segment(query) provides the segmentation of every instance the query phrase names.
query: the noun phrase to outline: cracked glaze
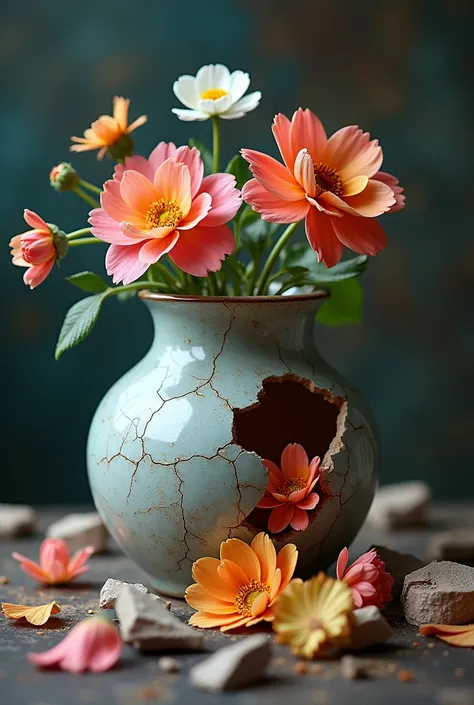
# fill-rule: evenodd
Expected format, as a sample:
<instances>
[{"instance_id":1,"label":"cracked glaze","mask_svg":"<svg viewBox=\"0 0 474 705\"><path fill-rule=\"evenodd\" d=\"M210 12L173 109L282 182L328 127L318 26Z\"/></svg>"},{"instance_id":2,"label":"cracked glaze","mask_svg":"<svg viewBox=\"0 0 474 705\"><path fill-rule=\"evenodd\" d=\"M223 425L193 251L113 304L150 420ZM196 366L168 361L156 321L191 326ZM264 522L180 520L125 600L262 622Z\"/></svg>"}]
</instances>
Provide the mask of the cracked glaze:
<instances>
[{"instance_id":1,"label":"cracked glaze","mask_svg":"<svg viewBox=\"0 0 474 705\"><path fill-rule=\"evenodd\" d=\"M267 484L267 472L257 455L242 449L232 438L233 409L242 409L256 403L264 379L292 374L348 400L344 431L324 480L331 494L306 531L273 538L278 548L291 539L300 550L299 570L304 577L334 562L339 550L353 540L365 517L373 497L378 466L378 440L375 422L361 395L318 355L313 342L314 313L320 302L315 298L280 297L269 301L229 299L216 301L158 297L147 302L155 327L155 338L148 355L114 385L100 404L93 420L88 441L89 478L95 503L111 533L126 553L148 573L155 588L169 594L182 595L191 580L191 563L203 556L218 556L220 542L231 536L251 541L253 529L241 523L263 495Z\"/></svg>"}]
</instances>

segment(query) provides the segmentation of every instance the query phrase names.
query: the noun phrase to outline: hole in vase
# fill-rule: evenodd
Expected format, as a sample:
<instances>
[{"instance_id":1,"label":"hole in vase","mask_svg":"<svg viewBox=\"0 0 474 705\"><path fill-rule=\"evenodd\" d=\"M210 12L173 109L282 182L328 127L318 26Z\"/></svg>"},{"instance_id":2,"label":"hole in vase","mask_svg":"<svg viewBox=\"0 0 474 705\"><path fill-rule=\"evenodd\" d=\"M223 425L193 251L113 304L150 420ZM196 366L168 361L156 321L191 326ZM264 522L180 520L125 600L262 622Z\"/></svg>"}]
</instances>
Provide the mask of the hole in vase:
<instances>
[{"instance_id":1,"label":"hole in vase","mask_svg":"<svg viewBox=\"0 0 474 705\"><path fill-rule=\"evenodd\" d=\"M246 450L255 452L260 458L272 461L281 468L281 455L286 446L291 443L298 443L304 447L310 461L316 456L321 457L320 474L317 489L321 499L315 509L308 511L309 523L313 521L325 503L332 495L328 486L327 477L334 467L333 456L345 449L342 437L344 432L347 409L347 400L315 385L312 381L290 374L278 377L270 377L262 381L262 390L257 394L258 401L244 409L234 408L233 441ZM256 508L245 518L244 525L256 532L264 530L268 532L269 509ZM297 532L289 528L273 536L284 541Z\"/></svg>"}]
</instances>

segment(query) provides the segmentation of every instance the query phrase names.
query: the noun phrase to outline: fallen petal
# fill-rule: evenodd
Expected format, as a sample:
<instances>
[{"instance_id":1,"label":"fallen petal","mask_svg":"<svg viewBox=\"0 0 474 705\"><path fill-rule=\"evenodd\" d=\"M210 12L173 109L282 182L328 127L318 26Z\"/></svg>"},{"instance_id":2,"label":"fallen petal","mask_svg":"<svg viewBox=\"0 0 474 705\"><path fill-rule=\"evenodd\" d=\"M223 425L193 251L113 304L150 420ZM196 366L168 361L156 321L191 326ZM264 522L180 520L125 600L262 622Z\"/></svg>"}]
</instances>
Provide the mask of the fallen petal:
<instances>
[{"instance_id":1,"label":"fallen petal","mask_svg":"<svg viewBox=\"0 0 474 705\"><path fill-rule=\"evenodd\" d=\"M2 603L2 609L6 617L10 619L21 619L25 617L26 621L36 626L44 625L52 615L59 613L62 609L58 602L52 601L52 602L44 605L36 606L29 606L10 603Z\"/></svg>"}]
</instances>

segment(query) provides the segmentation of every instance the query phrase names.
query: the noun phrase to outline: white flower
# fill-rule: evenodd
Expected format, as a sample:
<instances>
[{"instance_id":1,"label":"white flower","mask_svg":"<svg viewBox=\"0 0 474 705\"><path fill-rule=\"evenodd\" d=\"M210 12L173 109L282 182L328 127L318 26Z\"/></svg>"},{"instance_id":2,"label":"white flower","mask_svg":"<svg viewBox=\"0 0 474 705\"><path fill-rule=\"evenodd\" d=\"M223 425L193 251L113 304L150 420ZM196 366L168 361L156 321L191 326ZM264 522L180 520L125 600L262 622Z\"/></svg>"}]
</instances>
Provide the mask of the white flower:
<instances>
[{"instance_id":1,"label":"white flower","mask_svg":"<svg viewBox=\"0 0 474 705\"><path fill-rule=\"evenodd\" d=\"M223 119L234 119L242 117L248 112L254 110L258 105L261 98L261 92L257 91L243 97L250 84L250 75L238 69L231 74L226 66L219 64L202 66L196 76L186 75L180 76L173 86L174 94L188 109L173 108L172 110L182 121L201 121L206 120L215 115L219 115Z\"/></svg>"}]
</instances>

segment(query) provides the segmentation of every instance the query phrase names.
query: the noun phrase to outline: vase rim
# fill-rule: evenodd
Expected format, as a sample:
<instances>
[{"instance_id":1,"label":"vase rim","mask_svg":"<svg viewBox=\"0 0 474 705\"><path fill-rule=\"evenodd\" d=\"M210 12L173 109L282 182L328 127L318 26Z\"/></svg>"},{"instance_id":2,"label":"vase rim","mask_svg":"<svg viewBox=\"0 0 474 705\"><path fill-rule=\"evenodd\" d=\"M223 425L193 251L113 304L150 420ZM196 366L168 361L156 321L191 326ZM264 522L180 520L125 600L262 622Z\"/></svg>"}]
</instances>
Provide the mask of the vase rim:
<instances>
[{"instance_id":1,"label":"vase rim","mask_svg":"<svg viewBox=\"0 0 474 705\"><path fill-rule=\"evenodd\" d=\"M327 298L329 294L324 290L317 290L313 292L305 294L284 295L274 296L222 296L167 294L158 293L147 289L138 290L138 297L145 301L209 303L240 304L290 302L319 301Z\"/></svg>"}]
</instances>

